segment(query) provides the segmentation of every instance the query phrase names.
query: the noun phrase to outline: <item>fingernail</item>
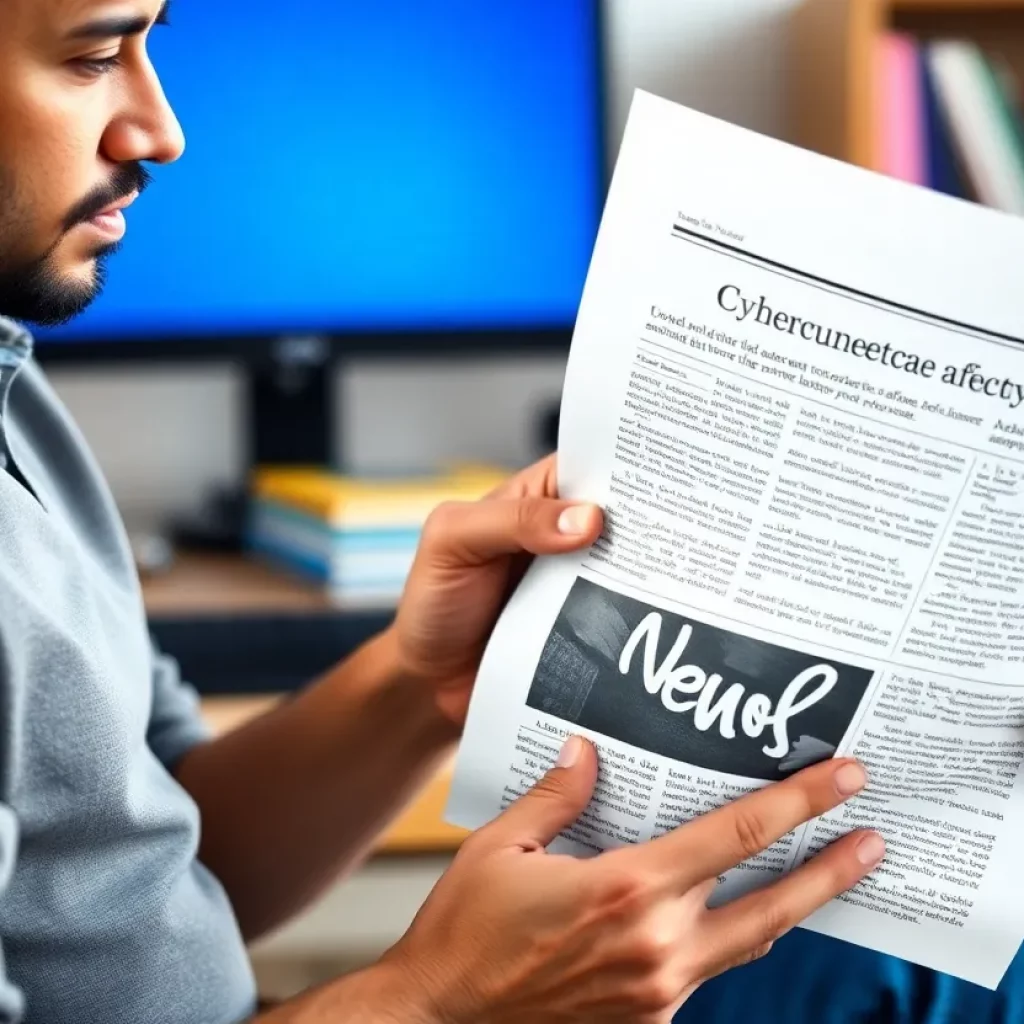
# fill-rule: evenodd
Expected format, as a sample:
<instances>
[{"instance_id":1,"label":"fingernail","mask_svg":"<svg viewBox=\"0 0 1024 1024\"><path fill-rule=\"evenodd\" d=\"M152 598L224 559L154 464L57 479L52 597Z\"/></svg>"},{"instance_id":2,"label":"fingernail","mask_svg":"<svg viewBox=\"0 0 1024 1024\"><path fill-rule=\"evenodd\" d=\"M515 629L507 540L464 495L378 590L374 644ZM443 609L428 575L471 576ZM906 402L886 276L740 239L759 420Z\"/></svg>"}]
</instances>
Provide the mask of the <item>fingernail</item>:
<instances>
[{"instance_id":1,"label":"fingernail","mask_svg":"<svg viewBox=\"0 0 1024 1024\"><path fill-rule=\"evenodd\" d=\"M880 835L872 833L862 838L856 846L856 855L861 864L868 866L874 865L881 861L885 853L885 843Z\"/></svg>"},{"instance_id":2,"label":"fingernail","mask_svg":"<svg viewBox=\"0 0 1024 1024\"><path fill-rule=\"evenodd\" d=\"M559 532L568 535L579 535L588 531L590 527L592 514L592 507L587 505L580 505L565 509L560 516L558 523Z\"/></svg>"},{"instance_id":3,"label":"fingernail","mask_svg":"<svg viewBox=\"0 0 1024 1024\"><path fill-rule=\"evenodd\" d=\"M556 768L571 768L578 761L583 750L583 741L579 736L574 736L569 738L563 746L561 750L555 765Z\"/></svg>"},{"instance_id":4,"label":"fingernail","mask_svg":"<svg viewBox=\"0 0 1024 1024\"><path fill-rule=\"evenodd\" d=\"M851 796L861 791L867 783L867 778L864 770L858 763L847 763L838 769L834 777L834 783L838 792L845 797Z\"/></svg>"}]
</instances>

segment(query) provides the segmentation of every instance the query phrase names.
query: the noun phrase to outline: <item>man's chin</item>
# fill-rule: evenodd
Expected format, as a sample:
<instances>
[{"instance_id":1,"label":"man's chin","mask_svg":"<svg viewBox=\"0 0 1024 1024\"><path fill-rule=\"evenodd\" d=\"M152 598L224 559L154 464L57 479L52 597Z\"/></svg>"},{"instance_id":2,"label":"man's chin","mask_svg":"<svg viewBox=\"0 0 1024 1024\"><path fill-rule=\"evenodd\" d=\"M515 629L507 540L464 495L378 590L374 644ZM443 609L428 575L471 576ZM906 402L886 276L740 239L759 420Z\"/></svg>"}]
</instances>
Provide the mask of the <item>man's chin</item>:
<instances>
[{"instance_id":1,"label":"man's chin","mask_svg":"<svg viewBox=\"0 0 1024 1024\"><path fill-rule=\"evenodd\" d=\"M84 312L102 292L105 281L105 260L119 248L119 243L111 243L104 246L72 271L63 271L56 268L52 255L31 265L9 272L0 271L0 314L25 323L40 327L58 327L68 323Z\"/></svg>"}]
</instances>

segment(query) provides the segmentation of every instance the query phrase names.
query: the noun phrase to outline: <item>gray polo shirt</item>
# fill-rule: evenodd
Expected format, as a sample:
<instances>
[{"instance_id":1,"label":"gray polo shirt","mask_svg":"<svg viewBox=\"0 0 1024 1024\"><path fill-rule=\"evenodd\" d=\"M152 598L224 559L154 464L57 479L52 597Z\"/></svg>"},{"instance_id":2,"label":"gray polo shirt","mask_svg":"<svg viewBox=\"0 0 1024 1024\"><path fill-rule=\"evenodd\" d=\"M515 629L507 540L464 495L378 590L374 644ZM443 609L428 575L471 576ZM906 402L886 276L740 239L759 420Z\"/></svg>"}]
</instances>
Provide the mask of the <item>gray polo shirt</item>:
<instances>
[{"instance_id":1,"label":"gray polo shirt","mask_svg":"<svg viewBox=\"0 0 1024 1024\"><path fill-rule=\"evenodd\" d=\"M232 909L221 886L196 858L200 823L197 807L171 775L175 762L203 737L194 694L179 680L173 663L152 650L132 557L111 496L82 438L31 357L30 338L8 321L0 320L0 524L0 949L0 1021L51 1024L233 1024L252 1015L255 996L253 978Z\"/></svg>"}]
</instances>

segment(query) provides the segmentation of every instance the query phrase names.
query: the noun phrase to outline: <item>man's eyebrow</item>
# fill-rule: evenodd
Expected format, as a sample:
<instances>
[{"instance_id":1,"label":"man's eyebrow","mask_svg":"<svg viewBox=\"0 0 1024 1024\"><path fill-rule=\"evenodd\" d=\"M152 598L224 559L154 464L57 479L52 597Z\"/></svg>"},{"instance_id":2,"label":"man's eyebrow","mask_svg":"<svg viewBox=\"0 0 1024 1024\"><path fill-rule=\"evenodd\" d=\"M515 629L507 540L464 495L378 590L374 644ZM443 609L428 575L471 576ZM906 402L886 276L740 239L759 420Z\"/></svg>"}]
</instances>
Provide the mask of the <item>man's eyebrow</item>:
<instances>
[{"instance_id":1,"label":"man's eyebrow","mask_svg":"<svg viewBox=\"0 0 1024 1024\"><path fill-rule=\"evenodd\" d=\"M68 38L74 40L107 39L135 36L144 32L150 27L150 19L145 16L126 16L98 19L75 28L69 33ZM165 25L169 23L170 0L165 0L153 24Z\"/></svg>"}]
</instances>

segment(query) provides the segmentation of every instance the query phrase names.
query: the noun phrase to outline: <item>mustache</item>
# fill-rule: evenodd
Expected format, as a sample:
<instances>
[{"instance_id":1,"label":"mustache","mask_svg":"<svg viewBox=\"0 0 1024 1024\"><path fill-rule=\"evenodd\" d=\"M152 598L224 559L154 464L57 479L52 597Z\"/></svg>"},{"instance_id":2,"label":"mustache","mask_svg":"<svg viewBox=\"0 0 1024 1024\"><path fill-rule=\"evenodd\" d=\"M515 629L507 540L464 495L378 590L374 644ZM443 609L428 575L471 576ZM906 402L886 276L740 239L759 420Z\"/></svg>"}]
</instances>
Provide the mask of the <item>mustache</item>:
<instances>
[{"instance_id":1,"label":"mustache","mask_svg":"<svg viewBox=\"0 0 1024 1024\"><path fill-rule=\"evenodd\" d=\"M152 182L152 176L141 163L132 162L119 165L111 179L108 183L94 190L71 209L65 218L63 227L65 232L70 230L77 225L91 219L106 208L136 192L142 193Z\"/></svg>"}]
</instances>

